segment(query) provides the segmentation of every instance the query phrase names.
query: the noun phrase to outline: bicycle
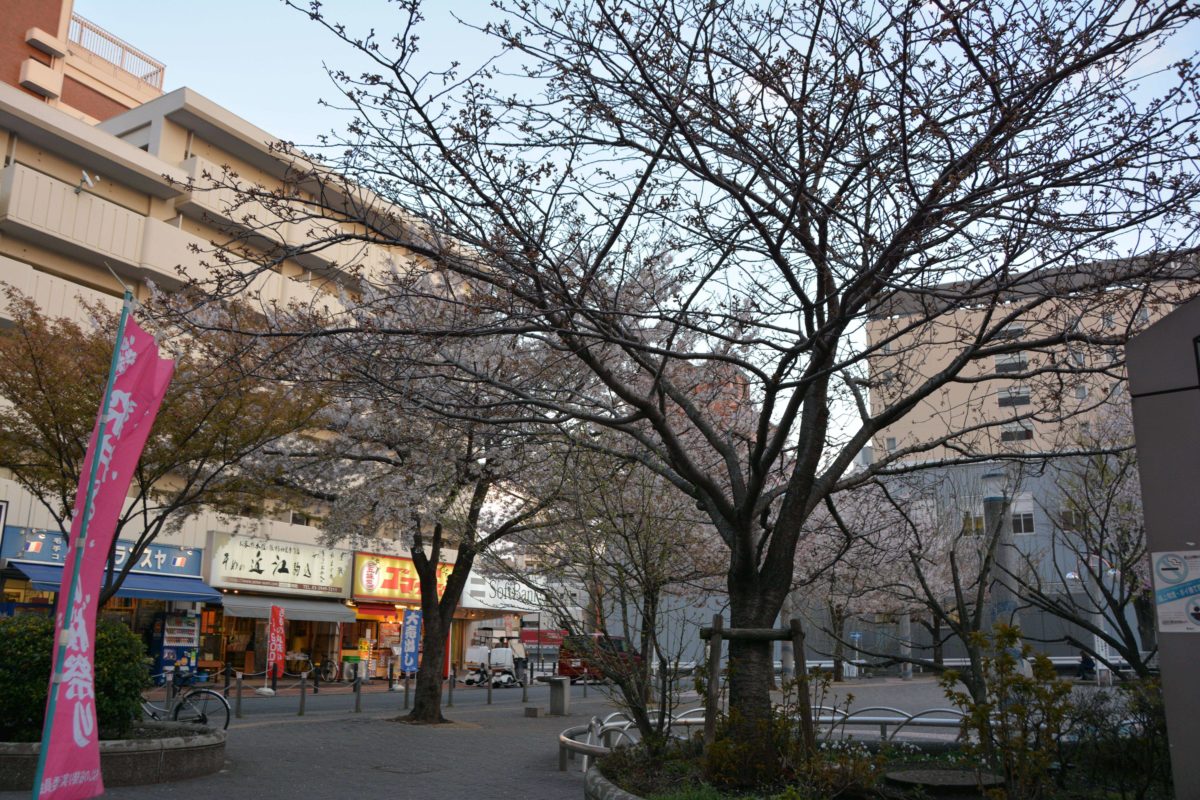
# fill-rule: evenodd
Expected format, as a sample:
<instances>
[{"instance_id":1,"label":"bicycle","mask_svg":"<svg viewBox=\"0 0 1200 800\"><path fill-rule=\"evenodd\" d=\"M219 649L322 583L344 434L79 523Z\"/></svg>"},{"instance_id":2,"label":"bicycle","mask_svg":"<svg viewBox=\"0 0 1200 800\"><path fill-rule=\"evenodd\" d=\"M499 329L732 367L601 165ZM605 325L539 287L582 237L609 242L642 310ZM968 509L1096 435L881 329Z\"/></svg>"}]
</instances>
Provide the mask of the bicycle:
<instances>
[{"instance_id":1,"label":"bicycle","mask_svg":"<svg viewBox=\"0 0 1200 800\"><path fill-rule=\"evenodd\" d=\"M195 676L189 672L177 669L172 676L172 682L175 692L173 696L168 696L167 707L158 706L144 698L141 704L144 714L151 719L159 721L169 719L179 722L199 724L214 728L227 729L230 721L230 705L221 693L212 689L194 687L193 683Z\"/></svg>"}]
</instances>

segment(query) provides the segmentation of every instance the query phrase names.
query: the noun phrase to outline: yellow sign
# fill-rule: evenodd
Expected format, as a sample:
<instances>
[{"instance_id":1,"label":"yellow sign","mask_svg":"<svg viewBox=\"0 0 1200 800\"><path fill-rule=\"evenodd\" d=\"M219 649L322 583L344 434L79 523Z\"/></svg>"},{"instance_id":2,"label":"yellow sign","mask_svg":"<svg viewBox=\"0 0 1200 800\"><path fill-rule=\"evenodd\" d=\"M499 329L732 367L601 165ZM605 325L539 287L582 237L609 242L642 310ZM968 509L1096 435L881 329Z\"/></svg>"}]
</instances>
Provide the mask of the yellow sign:
<instances>
[{"instance_id":1,"label":"yellow sign","mask_svg":"<svg viewBox=\"0 0 1200 800\"><path fill-rule=\"evenodd\" d=\"M412 560L393 556L360 553L356 553L353 586L353 596L357 599L374 599L395 602L420 603L420 580ZM450 564L437 564L437 593L439 597L443 594L448 577L454 566Z\"/></svg>"},{"instance_id":2,"label":"yellow sign","mask_svg":"<svg viewBox=\"0 0 1200 800\"><path fill-rule=\"evenodd\" d=\"M360 638L358 645L358 651L360 662L369 662L372 648L370 639L365 638Z\"/></svg>"}]
</instances>

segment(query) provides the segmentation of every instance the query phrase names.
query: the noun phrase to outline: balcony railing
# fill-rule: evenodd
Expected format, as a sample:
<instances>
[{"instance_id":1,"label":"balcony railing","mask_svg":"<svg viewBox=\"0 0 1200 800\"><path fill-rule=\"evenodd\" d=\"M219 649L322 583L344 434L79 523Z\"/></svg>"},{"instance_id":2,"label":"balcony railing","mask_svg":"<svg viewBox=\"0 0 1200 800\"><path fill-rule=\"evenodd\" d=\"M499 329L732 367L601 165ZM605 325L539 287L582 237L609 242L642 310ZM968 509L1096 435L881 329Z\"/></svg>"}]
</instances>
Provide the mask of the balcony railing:
<instances>
[{"instance_id":1,"label":"balcony railing","mask_svg":"<svg viewBox=\"0 0 1200 800\"><path fill-rule=\"evenodd\" d=\"M81 16L73 12L69 28L68 38L71 43L77 44L90 52L111 63L143 82L157 89L162 89L165 69L165 65L137 49Z\"/></svg>"}]
</instances>

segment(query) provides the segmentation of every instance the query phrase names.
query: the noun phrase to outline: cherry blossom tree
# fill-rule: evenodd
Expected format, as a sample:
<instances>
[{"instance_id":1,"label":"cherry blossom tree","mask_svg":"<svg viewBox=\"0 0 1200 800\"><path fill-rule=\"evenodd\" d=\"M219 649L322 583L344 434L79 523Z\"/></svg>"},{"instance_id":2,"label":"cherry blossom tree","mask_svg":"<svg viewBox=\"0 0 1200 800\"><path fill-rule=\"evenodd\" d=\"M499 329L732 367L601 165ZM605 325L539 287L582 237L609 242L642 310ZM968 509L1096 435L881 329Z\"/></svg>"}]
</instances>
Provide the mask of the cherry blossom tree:
<instances>
[{"instance_id":1,"label":"cherry blossom tree","mask_svg":"<svg viewBox=\"0 0 1200 800\"><path fill-rule=\"evenodd\" d=\"M845 476L856 455L874 436L953 383L980 385L993 357L1073 343L1098 350L1121 345L1128 330L1085 333L1078 319L1118 306L1189 295L1197 223L1197 60L1169 54L1200 10L1187 0L1072 4L729 2L626 0L500 2L500 19L482 26L499 51L478 69L428 68L417 58L421 6L405 1L392 38L340 26L320 3L292 3L368 62L365 70L332 72L351 121L344 136L330 136L320 165L283 143L274 152L294 166L284 188L266 188L226 168L209 181L237 194L229 216L255 231L246 248L211 264L206 294L215 299L243 292L259 274L307 251L346 251L344 290L384 308L429 293L426 274L472 287L469 294L440 299L453 330L436 315L360 327L358 317L333 315L305 334L380 349L380 337L448 345L428 352L429 365L482 392L482 405L433 398L422 406L452 418L557 426L568 419L618 432L627 453L674 484L704 511L725 548L732 627L771 627L792 585L794 557L808 518L836 491L926 454L967 461L989 457L971 438L992 422L959 422L873 462L864 476ZM746 742L770 715L771 657L767 642L732 641L730 701ZM534 341L556 381L530 382L522 371L494 371L463 359L457 345L468 336L518 348ZM1053 383L1057 376L1112 368L1043 358L1003 378ZM1029 414L1052 422L1064 414L1053 391L1035 393ZM1032 342L1007 339L1009 323L1031 316L1041 323ZM388 271L355 250L388 249L404 263ZM898 371L889 385L870 366L886 350ZM878 319L891 322L868 342L863 330ZM971 613L964 582L955 604Z\"/></svg>"},{"instance_id":2,"label":"cherry blossom tree","mask_svg":"<svg viewBox=\"0 0 1200 800\"><path fill-rule=\"evenodd\" d=\"M265 454L278 443L312 426L326 401L317 391L287 387L248 374L240 364L268 358L257 345L236 337L215 334L176 353L176 371L132 480L131 494L118 519L112 548L120 541L131 542L127 557L118 568L111 552L100 604L115 595L144 552L161 535L178 530L188 519L205 510L235 516L257 515L293 499L279 484L279 476ZM49 318L40 312L32 300L10 289L6 296L14 324L0 333L0 466L51 515L64 536L69 538L77 488L116 338L118 316L99 308L92 309L95 325L84 327L70 320Z\"/></svg>"}]
</instances>

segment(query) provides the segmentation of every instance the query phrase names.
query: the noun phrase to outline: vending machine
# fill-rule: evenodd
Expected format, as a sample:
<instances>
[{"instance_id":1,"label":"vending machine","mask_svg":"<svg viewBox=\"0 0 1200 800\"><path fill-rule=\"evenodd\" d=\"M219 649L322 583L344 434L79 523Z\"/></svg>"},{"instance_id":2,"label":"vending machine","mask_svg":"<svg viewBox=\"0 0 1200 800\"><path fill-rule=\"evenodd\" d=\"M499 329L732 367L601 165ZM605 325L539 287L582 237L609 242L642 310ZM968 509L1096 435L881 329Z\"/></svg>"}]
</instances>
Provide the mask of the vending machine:
<instances>
[{"instance_id":1,"label":"vending machine","mask_svg":"<svg viewBox=\"0 0 1200 800\"><path fill-rule=\"evenodd\" d=\"M197 651L199 646L200 626L200 618L195 615L179 613L159 613L154 622L150 656L154 659L153 675L159 676L174 669L175 665L185 658L189 668L193 669ZM156 677L156 682L162 681Z\"/></svg>"}]
</instances>

